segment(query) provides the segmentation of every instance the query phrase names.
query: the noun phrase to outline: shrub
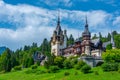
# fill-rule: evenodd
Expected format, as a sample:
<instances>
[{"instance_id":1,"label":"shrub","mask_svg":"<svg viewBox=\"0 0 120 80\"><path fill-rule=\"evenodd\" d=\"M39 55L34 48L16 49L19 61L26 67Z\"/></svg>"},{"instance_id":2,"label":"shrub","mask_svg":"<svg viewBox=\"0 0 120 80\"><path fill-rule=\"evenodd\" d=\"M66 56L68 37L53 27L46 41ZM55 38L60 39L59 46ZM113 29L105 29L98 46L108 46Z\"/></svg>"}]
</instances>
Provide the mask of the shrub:
<instances>
[{"instance_id":1,"label":"shrub","mask_svg":"<svg viewBox=\"0 0 120 80\"><path fill-rule=\"evenodd\" d=\"M54 60L54 64L58 66L59 68L63 68L64 57L60 56L57 56Z\"/></svg>"},{"instance_id":2,"label":"shrub","mask_svg":"<svg viewBox=\"0 0 120 80\"><path fill-rule=\"evenodd\" d=\"M118 73L120 73L120 69L119 68Z\"/></svg>"},{"instance_id":3,"label":"shrub","mask_svg":"<svg viewBox=\"0 0 120 80\"><path fill-rule=\"evenodd\" d=\"M50 69L50 72L56 73L59 69L59 67L57 66L50 66L49 71Z\"/></svg>"},{"instance_id":4,"label":"shrub","mask_svg":"<svg viewBox=\"0 0 120 80\"><path fill-rule=\"evenodd\" d=\"M120 50L118 49L112 49L110 50L106 50L106 52L103 52L102 57L105 62L120 62Z\"/></svg>"},{"instance_id":5,"label":"shrub","mask_svg":"<svg viewBox=\"0 0 120 80\"><path fill-rule=\"evenodd\" d=\"M37 69L38 66L36 65L32 65L31 68L33 69Z\"/></svg>"},{"instance_id":6,"label":"shrub","mask_svg":"<svg viewBox=\"0 0 120 80\"><path fill-rule=\"evenodd\" d=\"M98 71L94 71L94 73L95 75L99 75Z\"/></svg>"},{"instance_id":7,"label":"shrub","mask_svg":"<svg viewBox=\"0 0 120 80\"><path fill-rule=\"evenodd\" d=\"M28 69L29 70L25 71L26 74L35 73L39 71L36 69L30 70L32 69Z\"/></svg>"},{"instance_id":8,"label":"shrub","mask_svg":"<svg viewBox=\"0 0 120 80\"><path fill-rule=\"evenodd\" d=\"M83 54L80 56L89 56L87 54Z\"/></svg>"},{"instance_id":9,"label":"shrub","mask_svg":"<svg viewBox=\"0 0 120 80\"><path fill-rule=\"evenodd\" d=\"M81 68L81 72L85 73L89 73L91 69L91 67L90 66L86 64L87 65L85 65Z\"/></svg>"},{"instance_id":10,"label":"shrub","mask_svg":"<svg viewBox=\"0 0 120 80\"><path fill-rule=\"evenodd\" d=\"M75 58L71 60L71 63L73 66L77 64L78 63L78 59L76 58Z\"/></svg>"},{"instance_id":11,"label":"shrub","mask_svg":"<svg viewBox=\"0 0 120 80\"><path fill-rule=\"evenodd\" d=\"M49 68L50 64L49 65L48 61L46 61L44 62L44 66L47 70Z\"/></svg>"},{"instance_id":12,"label":"shrub","mask_svg":"<svg viewBox=\"0 0 120 80\"><path fill-rule=\"evenodd\" d=\"M79 70L80 69L86 64L84 61L80 60L77 64L76 66L75 64L75 69Z\"/></svg>"},{"instance_id":13,"label":"shrub","mask_svg":"<svg viewBox=\"0 0 120 80\"><path fill-rule=\"evenodd\" d=\"M78 72L75 72L74 75L78 75Z\"/></svg>"},{"instance_id":14,"label":"shrub","mask_svg":"<svg viewBox=\"0 0 120 80\"><path fill-rule=\"evenodd\" d=\"M18 71L22 69L22 67L20 66L15 66L14 69L16 71Z\"/></svg>"},{"instance_id":15,"label":"shrub","mask_svg":"<svg viewBox=\"0 0 120 80\"><path fill-rule=\"evenodd\" d=\"M39 74L37 75L42 74L47 72L43 70L36 70L36 74Z\"/></svg>"},{"instance_id":16,"label":"shrub","mask_svg":"<svg viewBox=\"0 0 120 80\"><path fill-rule=\"evenodd\" d=\"M117 71L118 69L118 63L104 63L102 66L103 71Z\"/></svg>"},{"instance_id":17,"label":"shrub","mask_svg":"<svg viewBox=\"0 0 120 80\"><path fill-rule=\"evenodd\" d=\"M64 75L65 76L71 75L70 74L69 72L65 72Z\"/></svg>"},{"instance_id":18,"label":"shrub","mask_svg":"<svg viewBox=\"0 0 120 80\"><path fill-rule=\"evenodd\" d=\"M95 65L97 66L101 66L103 63L104 62L99 62Z\"/></svg>"},{"instance_id":19,"label":"shrub","mask_svg":"<svg viewBox=\"0 0 120 80\"><path fill-rule=\"evenodd\" d=\"M66 59L63 63L64 67L67 69L73 68L72 67L72 65L69 59Z\"/></svg>"},{"instance_id":20,"label":"shrub","mask_svg":"<svg viewBox=\"0 0 120 80\"><path fill-rule=\"evenodd\" d=\"M39 67L40 65L40 61L37 61L36 63Z\"/></svg>"},{"instance_id":21,"label":"shrub","mask_svg":"<svg viewBox=\"0 0 120 80\"><path fill-rule=\"evenodd\" d=\"M118 69L120 70L120 62L118 65Z\"/></svg>"}]
</instances>

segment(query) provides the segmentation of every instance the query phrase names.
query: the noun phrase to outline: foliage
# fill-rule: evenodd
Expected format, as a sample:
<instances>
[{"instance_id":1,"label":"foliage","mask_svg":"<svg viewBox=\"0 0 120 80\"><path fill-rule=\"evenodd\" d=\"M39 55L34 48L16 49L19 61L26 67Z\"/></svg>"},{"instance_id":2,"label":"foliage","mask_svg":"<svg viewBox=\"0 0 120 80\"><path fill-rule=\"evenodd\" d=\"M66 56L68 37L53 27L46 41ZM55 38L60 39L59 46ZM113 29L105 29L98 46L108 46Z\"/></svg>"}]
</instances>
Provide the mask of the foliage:
<instances>
[{"instance_id":1,"label":"foliage","mask_svg":"<svg viewBox=\"0 0 120 80\"><path fill-rule=\"evenodd\" d=\"M78 58L75 58L71 60L71 63L73 66L77 64L78 62Z\"/></svg>"},{"instance_id":2,"label":"foliage","mask_svg":"<svg viewBox=\"0 0 120 80\"><path fill-rule=\"evenodd\" d=\"M97 39L98 38L96 34L93 34L95 35L91 38L93 39Z\"/></svg>"},{"instance_id":3,"label":"foliage","mask_svg":"<svg viewBox=\"0 0 120 80\"><path fill-rule=\"evenodd\" d=\"M5 73L1 73L0 76L0 80L17 80L15 79L20 80L120 80L120 73L118 71L106 72L102 71L101 67L93 67L92 70L93 72L96 71L100 74L98 75L96 75L93 73L84 74L82 73L78 70L77 71L74 69L62 69L56 73L45 73L46 71L43 66L38 66L37 70L35 70L37 69L33 70L30 68L24 68L23 70L14 72ZM64 76L65 71L66 72L68 72L71 74L67 76ZM75 73L78 73L78 75L75 75ZM26 71L28 72L30 73L26 73Z\"/></svg>"},{"instance_id":4,"label":"foliage","mask_svg":"<svg viewBox=\"0 0 120 80\"><path fill-rule=\"evenodd\" d=\"M108 50L102 54L102 58L106 61L104 62L120 62L120 50L118 49L111 49L113 50Z\"/></svg>"},{"instance_id":5,"label":"foliage","mask_svg":"<svg viewBox=\"0 0 120 80\"><path fill-rule=\"evenodd\" d=\"M40 49L42 52L43 53L46 55L49 55L50 49L51 49L50 44L50 42L45 38L42 43L40 47Z\"/></svg>"},{"instance_id":6,"label":"foliage","mask_svg":"<svg viewBox=\"0 0 120 80\"><path fill-rule=\"evenodd\" d=\"M80 69L85 65L87 64L83 61L81 60L79 61L78 62L76 66L75 64L75 69L79 70Z\"/></svg>"},{"instance_id":7,"label":"foliage","mask_svg":"<svg viewBox=\"0 0 120 80\"><path fill-rule=\"evenodd\" d=\"M36 73L40 71L41 70L34 69L30 70L32 69L29 69L24 72L27 74Z\"/></svg>"},{"instance_id":8,"label":"foliage","mask_svg":"<svg viewBox=\"0 0 120 80\"><path fill-rule=\"evenodd\" d=\"M50 55L50 57L49 55L47 61L45 61L44 66L44 67L48 69L50 66L54 65L54 61L55 57L54 55Z\"/></svg>"},{"instance_id":9,"label":"foliage","mask_svg":"<svg viewBox=\"0 0 120 80\"><path fill-rule=\"evenodd\" d=\"M64 72L64 76L67 76L71 74L68 72Z\"/></svg>"},{"instance_id":10,"label":"foliage","mask_svg":"<svg viewBox=\"0 0 120 80\"><path fill-rule=\"evenodd\" d=\"M118 63L104 63L102 66L103 71L117 71L118 69Z\"/></svg>"},{"instance_id":11,"label":"foliage","mask_svg":"<svg viewBox=\"0 0 120 80\"><path fill-rule=\"evenodd\" d=\"M74 74L74 75L78 75L78 74L77 70Z\"/></svg>"},{"instance_id":12,"label":"foliage","mask_svg":"<svg viewBox=\"0 0 120 80\"><path fill-rule=\"evenodd\" d=\"M36 65L32 65L31 68L33 69L37 69L38 66Z\"/></svg>"},{"instance_id":13,"label":"foliage","mask_svg":"<svg viewBox=\"0 0 120 80\"><path fill-rule=\"evenodd\" d=\"M49 71L55 73L59 70L59 67L57 66L50 66Z\"/></svg>"},{"instance_id":14,"label":"foliage","mask_svg":"<svg viewBox=\"0 0 120 80\"><path fill-rule=\"evenodd\" d=\"M36 61L36 65L40 66L40 61Z\"/></svg>"},{"instance_id":15,"label":"foliage","mask_svg":"<svg viewBox=\"0 0 120 80\"><path fill-rule=\"evenodd\" d=\"M95 75L99 75L98 71L94 71L94 73Z\"/></svg>"},{"instance_id":16,"label":"foliage","mask_svg":"<svg viewBox=\"0 0 120 80\"><path fill-rule=\"evenodd\" d=\"M11 55L12 51L11 53L10 49L7 48L5 52L1 55L0 62L1 66L0 64L0 71L5 70L3 71L7 72L11 71L12 67L11 62Z\"/></svg>"},{"instance_id":17,"label":"foliage","mask_svg":"<svg viewBox=\"0 0 120 80\"><path fill-rule=\"evenodd\" d=\"M64 68L69 69L73 67L69 59L66 59L63 63Z\"/></svg>"},{"instance_id":18,"label":"foliage","mask_svg":"<svg viewBox=\"0 0 120 80\"><path fill-rule=\"evenodd\" d=\"M59 68L63 68L63 63L65 58L61 56L57 56L56 58L55 56L54 63L54 64L58 66Z\"/></svg>"},{"instance_id":19,"label":"foliage","mask_svg":"<svg viewBox=\"0 0 120 80\"><path fill-rule=\"evenodd\" d=\"M114 36L115 45L119 50L120 48L120 34L118 34Z\"/></svg>"},{"instance_id":20,"label":"foliage","mask_svg":"<svg viewBox=\"0 0 120 80\"><path fill-rule=\"evenodd\" d=\"M112 44L108 44L106 47L107 50L111 50L112 48Z\"/></svg>"},{"instance_id":21,"label":"foliage","mask_svg":"<svg viewBox=\"0 0 120 80\"><path fill-rule=\"evenodd\" d=\"M16 71L18 71L22 69L22 67L20 66L15 66L14 69Z\"/></svg>"},{"instance_id":22,"label":"foliage","mask_svg":"<svg viewBox=\"0 0 120 80\"><path fill-rule=\"evenodd\" d=\"M74 39L72 33L68 39L67 44L68 45L70 45L74 43Z\"/></svg>"},{"instance_id":23,"label":"foliage","mask_svg":"<svg viewBox=\"0 0 120 80\"><path fill-rule=\"evenodd\" d=\"M81 68L81 72L85 73L89 73L91 69L91 67L90 66L86 64L87 65L85 65Z\"/></svg>"}]
</instances>

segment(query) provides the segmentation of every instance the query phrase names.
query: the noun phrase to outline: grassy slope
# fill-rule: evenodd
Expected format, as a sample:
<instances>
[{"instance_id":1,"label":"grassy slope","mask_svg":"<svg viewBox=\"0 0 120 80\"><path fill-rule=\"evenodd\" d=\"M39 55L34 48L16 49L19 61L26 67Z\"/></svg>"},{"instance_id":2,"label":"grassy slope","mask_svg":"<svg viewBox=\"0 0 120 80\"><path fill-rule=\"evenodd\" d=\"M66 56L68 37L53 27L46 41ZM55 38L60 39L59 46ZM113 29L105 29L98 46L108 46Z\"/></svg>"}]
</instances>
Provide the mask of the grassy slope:
<instances>
[{"instance_id":1,"label":"grassy slope","mask_svg":"<svg viewBox=\"0 0 120 80\"><path fill-rule=\"evenodd\" d=\"M116 72L104 72L100 69L102 68L94 68L93 71L97 71L98 71L99 75L95 75L94 72L93 73L85 74L81 73L80 70L71 69L65 70L60 70L59 72L55 73L50 73L38 74L34 73L26 74L25 71L29 69L25 69L21 71L12 72L3 74L0 74L0 80L120 80L120 73ZM68 72L71 74L68 76L64 76L64 72ZM78 75L75 75L75 72L78 72ZM38 68L41 69L43 70L43 68Z\"/></svg>"}]
</instances>

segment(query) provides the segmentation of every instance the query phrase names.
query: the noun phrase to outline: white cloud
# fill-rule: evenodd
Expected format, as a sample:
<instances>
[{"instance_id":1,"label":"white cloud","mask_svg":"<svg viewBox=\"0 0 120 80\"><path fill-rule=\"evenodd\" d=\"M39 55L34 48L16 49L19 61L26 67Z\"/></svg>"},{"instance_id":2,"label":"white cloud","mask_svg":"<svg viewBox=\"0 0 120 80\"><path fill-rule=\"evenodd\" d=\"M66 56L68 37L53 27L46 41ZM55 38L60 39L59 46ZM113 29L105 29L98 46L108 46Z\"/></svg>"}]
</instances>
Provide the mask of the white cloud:
<instances>
[{"instance_id":1,"label":"white cloud","mask_svg":"<svg viewBox=\"0 0 120 80\"><path fill-rule=\"evenodd\" d=\"M69 7L72 6L72 1L70 0L46 0L43 2L47 5L51 6L55 6L60 7L57 5L65 6ZM43 0L38 0L41 1Z\"/></svg>"},{"instance_id":2,"label":"white cloud","mask_svg":"<svg viewBox=\"0 0 120 80\"><path fill-rule=\"evenodd\" d=\"M113 21L113 25L115 25L113 26L120 25L120 16L116 17L117 18Z\"/></svg>"},{"instance_id":3,"label":"white cloud","mask_svg":"<svg viewBox=\"0 0 120 80\"><path fill-rule=\"evenodd\" d=\"M14 50L21 47L25 45L29 45L33 43L31 42L36 42L40 45L44 38L48 38L50 41L50 38L56 26L57 11L55 10L50 10L42 8L29 5L23 4L25 5L15 5L7 4L2 1L0 1L0 22L11 22L15 24L15 23L19 23L21 25L17 25L17 26L16 30L8 29L4 28L0 28L0 45L3 46L7 46ZM88 17L88 21L90 28L90 30L97 30L92 33L95 33L101 31L103 32L101 33L105 33L104 35L109 31L105 31L110 28L107 26L109 18L113 17L109 14L104 11L98 10L100 11L87 11L89 12L82 11L78 11L74 10L70 11L71 10L65 10L61 9L60 12L61 10L61 26L63 29L67 29L68 35L73 34L74 37L77 38L79 33L79 35L80 37L82 32L83 32L85 20L85 16L87 13ZM80 23L81 24L80 25L74 26L75 25L75 21L76 22ZM63 21L65 20L66 22L67 20L71 22L66 24ZM64 0L67 2L65 3L69 3L71 1L69 0ZM78 27L82 27L82 30L79 30ZM103 28L97 29L101 26L105 28ZM84 24L82 26L81 23ZM72 23L73 25L70 24Z\"/></svg>"}]
</instances>

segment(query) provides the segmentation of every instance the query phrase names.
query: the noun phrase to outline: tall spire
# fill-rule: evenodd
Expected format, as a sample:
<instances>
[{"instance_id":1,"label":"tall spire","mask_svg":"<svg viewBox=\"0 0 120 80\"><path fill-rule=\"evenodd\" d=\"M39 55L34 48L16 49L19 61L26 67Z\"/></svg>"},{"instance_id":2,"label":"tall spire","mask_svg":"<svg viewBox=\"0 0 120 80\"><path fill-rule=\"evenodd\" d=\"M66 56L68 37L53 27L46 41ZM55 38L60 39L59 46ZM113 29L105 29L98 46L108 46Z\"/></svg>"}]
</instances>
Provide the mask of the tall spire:
<instances>
[{"instance_id":1,"label":"tall spire","mask_svg":"<svg viewBox=\"0 0 120 80\"><path fill-rule=\"evenodd\" d=\"M86 24L88 24L87 18L87 14L86 17Z\"/></svg>"},{"instance_id":2,"label":"tall spire","mask_svg":"<svg viewBox=\"0 0 120 80\"><path fill-rule=\"evenodd\" d=\"M60 10L58 10L58 18L57 25L60 25Z\"/></svg>"},{"instance_id":3,"label":"tall spire","mask_svg":"<svg viewBox=\"0 0 120 80\"><path fill-rule=\"evenodd\" d=\"M86 20L85 25L85 32L89 32L88 27L87 14L85 17L85 22Z\"/></svg>"},{"instance_id":4,"label":"tall spire","mask_svg":"<svg viewBox=\"0 0 120 80\"><path fill-rule=\"evenodd\" d=\"M56 31L58 35L60 34L62 30L61 31L60 20L60 11L58 9L58 17L57 24Z\"/></svg>"}]
</instances>

